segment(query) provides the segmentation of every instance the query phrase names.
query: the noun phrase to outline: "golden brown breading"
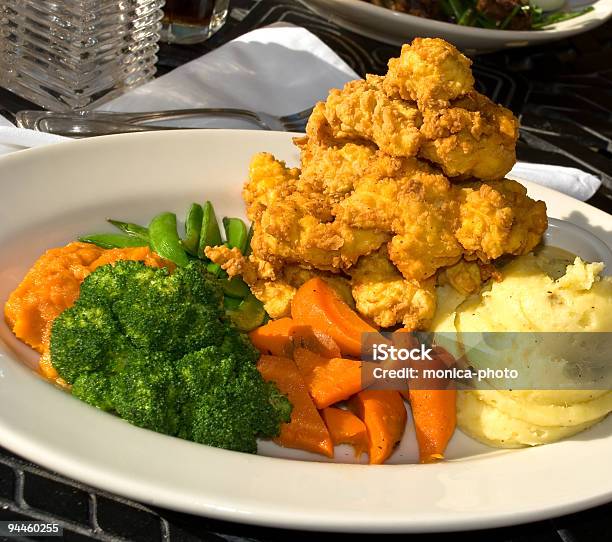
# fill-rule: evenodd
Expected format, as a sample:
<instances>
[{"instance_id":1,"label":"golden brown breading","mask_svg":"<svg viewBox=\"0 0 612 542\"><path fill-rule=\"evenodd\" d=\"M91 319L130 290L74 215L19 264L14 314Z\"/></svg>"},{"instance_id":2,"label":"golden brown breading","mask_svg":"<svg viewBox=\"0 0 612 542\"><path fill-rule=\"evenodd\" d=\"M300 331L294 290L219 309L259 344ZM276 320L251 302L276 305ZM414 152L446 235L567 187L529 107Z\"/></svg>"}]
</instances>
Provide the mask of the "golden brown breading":
<instances>
[{"instance_id":1,"label":"golden brown breading","mask_svg":"<svg viewBox=\"0 0 612 542\"><path fill-rule=\"evenodd\" d=\"M384 247L378 251L368 256L362 257L351 270L352 283L352 293L356 303L357 310L382 327L389 327L399 323L412 330L419 329L426 329L434 315L436 306L435 285L435 279L421 282L405 280L389 260Z\"/></svg>"},{"instance_id":2,"label":"golden brown breading","mask_svg":"<svg viewBox=\"0 0 612 542\"><path fill-rule=\"evenodd\" d=\"M368 76L366 80L348 82L342 90L334 89L330 92L325 105L325 116L335 137L342 138L350 137L367 139L375 143L381 151L394 156L415 156L419 149L422 137L419 131L422 121L422 116L414 102L391 99L382 90L382 77Z\"/></svg>"},{"instance_id":3,"label":"golden brown breading","mask_svg":"<svg viewBox=\"0 0 612 542\"><path fill-rule=\"evenodd\" d=\"M438 109L428 109L423 112L424 122L420 133L424 136L419 155L439 165L448 177L467 176L485 180L495 180L503 178L513 166L516 160L515 147L518 136L518 122L510 110L494 103L486 97L473 91L464 97L452 103L450 107Z\"/></svg>"},{"instance_id":4,"label":"golden brown breading","mask_svg":"<svg viewBox=\"0 0 612 542\"><path fill-rule=\"evenodd\" d=\"M272 261L282 260L286 263L297 263L323 270L337 271L348 268L355 263L360 256L368 254L377 249L389 239L389 233L378 230L369 230L353 228L341 221L323 222L311 214L307 214L303 205L294 199L289 198L270 207L263 213L259 225L255 227L251 245L254 253L260 258Z\"/></svg>"},{"instance_id":5,"label":"golden brown breading","mask_svg":"<svg viewBox=\"0 0 612 542\"><path fill-rule=\"evenodd\" d=\"M249 168L249 181L243 189L243 198L247 206L247 215L250 220L254 221L258 219L263 211L272 201L283 198L294 192L299 174L299 168L287 168L284 162L277 160L270 153L259 153L252 158Z\"/></svg>"},{"instance_id":6,"label":"golden brown breading","mask_svg":"<svg viewBox=\"0 0 612 542\"><path fill-rule=\"evenodd\" d=\"M463 259L454 265L446 268L443 273L439 275L441 282L447 281L460 293L466 296L478 292L483 283L492 277L496 280L501 276L492 264L485 264L479 261L467 261Z\"/></svg>"},{"instance_id":7,"label":"golden brown breading","mask_svg":"<svg viewBox=\"0 0 612 542\"><path fill-rule=\"evenodd\" d=\"M481 261L486 262L506 254L519 255L529 252L538 244L547 226L546 205L541 201L534 201L527 196L525 187L516 181L506 179L483 184L476 182L459 187L460 213L460 223L455 235L467 253L474 253Z\"/></svg>"},{"instance_id":8,"label":"golden brown breading","mask_svg":"<svg viewBox=\"0 0 612 542\"><path fill-rule=\"evenodd\" d=\"M441 39L435 38L415 38L410 45L404 45L399 58L389 60L389 69L384 81L384 88L389 96L398 96L405 100L417 101L421 110L426 108L447 106L449 101L462 96L474 88L474 79L471 72L471 61L463 55L451 44Z\"/></svg>"}]
</instances>

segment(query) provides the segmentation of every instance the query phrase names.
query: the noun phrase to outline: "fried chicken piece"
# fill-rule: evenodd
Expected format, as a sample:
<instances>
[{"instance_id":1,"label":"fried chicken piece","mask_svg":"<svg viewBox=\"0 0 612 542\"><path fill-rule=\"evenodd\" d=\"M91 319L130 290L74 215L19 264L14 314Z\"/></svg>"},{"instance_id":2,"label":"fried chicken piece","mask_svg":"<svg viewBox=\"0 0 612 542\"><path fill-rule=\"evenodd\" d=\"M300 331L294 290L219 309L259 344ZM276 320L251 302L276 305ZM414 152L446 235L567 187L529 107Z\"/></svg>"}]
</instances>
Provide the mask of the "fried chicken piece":
<instances>
[{"instance_id":1,"label":"fried chicken piece","mask_svg":"<svg viewBox=\"0 0 612 542\"><path fill-rule=\"evenodd\" d=\"M463 55L451 44L441 39L435 38L415 38L410 45L404 45L399 58L389 60L389 70L384 79L383 88L390 97L400 97L405 100L416 101L421 111L428 108L448 106L449 102L458 98L472 90L475 82L471 72L471 61Z\"/></svg>"},{"instance_id":2,"label":"fried chicken piece","mask_svg":"<svg viewBox=\"0 0 612 542\"><path fill-rule=\"evenodd\" d=\"M527 196L526 188L516 181L505 179L501 181L485 183L470 183L459 188L460 214L460 223L455 235L467 253L472 253L484 262L488 262L505 254L522 255L532 250L539 242L547 227L546 205L541 201L535 201Z\"/></svg>"},{"instance_id":3,"label":"fried chicken piece","mask_svg":"<svg viewBox=\"0 0 612 542\"><path fill-rule=\"evenodd\" d=\"M299 174L299 168L288 168L284 162L277 160L270 153L259 153L252 158L249 168L249 181L244 186L242 195L247 207L247 215L250 220L255 221L259 219L263 211L274 201L278 199L283 199L294 192Z\"/></svg>"},{"instance_id":4,"label":"fried chicken piece","mask_svg":"<svg viewBox=\"0 0 612 542\"><path fill-rule=\"evenodd\" d=\"M387 232L372 229L368 230L353 228L340 221L322 222L315 216L306 213L304 206L294 199L288 199L267 209L263 214L259 223L255 225L251 246L255 255L259 258L272 261L283 261L287 263L296 263L323 270L336 271L347 269L357 261L360 256L369 254L388 241L390 236Z\"/></svg>"},{"instance_id":5,"label":"fried chicken piece","mask_svg":"<svg viewBox=\"0 0 612 542\"><path fill-rule=\"evenodd\" d=\"M423 113L424 121L420 131L424 138L419 154L424 158L440 165L446 175L450 177L467 176L485 180L495 180L503 178L513 166L516 160L515 148L518 135L518 122L510 110L494 103L482 94L472 91L464 97L452 103L450 107L438 109L426 109Z\"/></svg>"},{"instance_id":6,"label":"fried chicken piece","mask_svg":"<svg viewBox=\"0 0 612 542\"><path fill-rule=\"evenodd\" d=\"M463 259L454 265L445 269L443 274L440 275L441 282L447 282L460 293L466 296L475 293L479 291L483 283L492 278L498 280L501 276L494 266L490 264L485 264L479 261L467 261Z\"/></svg>"},{"instance_id":7,"label":"fried chicken piece","mask_svg":"<svg viewBox=\"0 0 612 542\"><path fill-rule=\"evenodd\" d=\"M368 179L356 183L355 191L334 208L337 220L341 220L355 227L380 229L390 231L394 234L388 248L390 258L406 279L421 281L432 276L438 268L455 263L463 253L463 249L453 234L458 225L459 205L455 198L452 185L445 177L427 164L413 159L403 161L403 167L397 171L398 178Z\"/></svg>"},{"instance_id":8,"label":"fried chicken piece","mask_svg":"<svg viewBox=\"0 0 612 542\"><path fill-rule=\"evenodd\" d=\"M422 282L405 280L389 260L384 246L379 251L360 259L350 272L352 279L352 293L356 303L357 310L363 315L369 318L382 327L389 327L399 323L411 330L426 328L433 317L436 307L435 278Z\"/></svg>"},{"instance_id":9,"label":"fried chicken piece","mask_svg":"<svg viewBox=\"0 0 612 542\"><path fill-rule=\"evenodd\" d=\"M342 90L334 89L330 92L325 105L325 116L335 137L345 138L350 137L363 138L374 142L381 151L393 156L415 156L420 146L422 136L419 131L422 121L422 116L415 103L389 98L382 90L383 77L367 76L366 80L358 80L347 83Z\"/></svg>"}]
</instances>

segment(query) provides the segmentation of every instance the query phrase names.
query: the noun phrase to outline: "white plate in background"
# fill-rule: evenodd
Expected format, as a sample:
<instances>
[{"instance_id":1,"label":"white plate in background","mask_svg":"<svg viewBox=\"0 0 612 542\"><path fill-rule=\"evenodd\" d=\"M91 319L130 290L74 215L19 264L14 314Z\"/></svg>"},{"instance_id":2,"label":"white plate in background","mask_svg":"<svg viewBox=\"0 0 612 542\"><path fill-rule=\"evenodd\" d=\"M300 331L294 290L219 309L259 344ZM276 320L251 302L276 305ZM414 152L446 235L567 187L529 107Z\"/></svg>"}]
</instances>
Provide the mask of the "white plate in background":
<instances>
[{"instance_id":1,"label":"white plate in background","mask_svg":"<svg viewBox=\"0 0 612 542\"><path fill-rule=\"evenodd\" d=\"M572 512L612 500L612 418L571 439L538 448L519 450L492 450L457 432L449 445L446 462L432 465L416 465L417 445L410 422L401 445L388 465L376 466L332 463L318 456L265 443L260 452L272 457L257 456L211 448L138 428L90 406L55 388L27 367L36 365L37 354L16 340L4 322L0 320L0 445L48 468L100 488L155 505L226 520L290 528L364 532L441 531L484 528L533 521ZM204 130L159 132L93 138L15 153L0 159L0 302L1 306L39 255L52 246L61 246L79 235L104 229L106 216L145 222L162 210L176 211L182 217L191 201L213 200L218 215L243 216L241 190L252 154L265 150L297 166L298 155L291 134L259 131ZM546 200L550 216L567 219L591 232L612 247L612 216L557 192L525 182L532 197ZM349 449L338 451L340 461L352 461Z\"/></svg>"},{"instance_id":2,"label":"white plate in background","mask_svg":"<svg viewBox=\"0 0 612 542\"><path fill-rule=\"evenodd\" d=\"M467 53L484 52L547 43L588 31L602 24L612 16L612 0L570 0L565 3L566 9L578 9L592 4L594 10L578 17L552 25L544 30L514 31L477 28L424 18L398 12L360 0L301 0L320 15L351 31L389 44L398 45L409 42L415 37L437 37L445 39Z\"/></svg>"}]
</instances>

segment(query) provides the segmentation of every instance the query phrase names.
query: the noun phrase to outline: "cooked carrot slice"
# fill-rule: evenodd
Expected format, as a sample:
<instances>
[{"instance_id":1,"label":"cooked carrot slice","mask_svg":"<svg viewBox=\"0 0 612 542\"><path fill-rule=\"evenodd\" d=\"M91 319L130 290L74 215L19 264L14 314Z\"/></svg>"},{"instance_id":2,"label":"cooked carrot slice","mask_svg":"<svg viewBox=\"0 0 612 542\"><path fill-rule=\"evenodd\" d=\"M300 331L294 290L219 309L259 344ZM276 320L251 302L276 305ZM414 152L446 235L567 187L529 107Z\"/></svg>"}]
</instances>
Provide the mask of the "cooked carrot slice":
<instances>
[{"instance_id":1,"label":"cooked carrot slice","mask_svg":"<svg viewBox=\"0 0 612 542\"><path fill-rule=\"evenodd\" d=\"M326 358L303 348L295 348L294 353L294 359L303 377L309 392L317 408L322 409L340 401L347 399L362 389L362 363L358 361L340 358Z\"/></svg>"},{"instance_id":2,"label":"cooked carrot slice","mask_svg":"<svg viewBox=\"0 0 612 542\"><path fill-rule=\"evenodd\" d=\"M413 416L421 463L431 463L443 458L448 443L454 432L456 425L456 391L448 381L438 379L434 380L428 380L421 378L417 382L412 381L408 394ZM421 368L436 369L442 369L452 366L455 360L447 351L439 347L434 347L432 351L432 361L421 362Z\"/></svg>"},{"instance_id":3,"label":"cooked carrot slice","mask_svg":"<svg viewBox=\"0 0 612 542\"><path fill-rule=\"evenodd\" d=\"M413 416L421 463L431 463L443 458L448 443L454 432L456 424L456 389L432 390L410 390L409 394L411 407Z\"/></svg>"},{"instance_id":4,"label":"cooked carrot slice","mask_svg":"<svg viewBox=\"0 0 612 542\"><path fill-rule=\"evenodd\" d=\"M356 457L360 457L363 452L367 451L369 442L365 425L357 416L350 411L332 407L329 407L322 410L321 414L329 431L334 445L349 444L354 448Z\"/></svg>"},{"instance_id":5,"label":"cooked carrot slice","mask_svg":"<svg viewBox=\"0 0 612 542\"><path fill-rule=\"evenodd\" d=\"M272 321L249 332L249 337L254 346L263 354L269 354L282 357L291 357L293 345L290 333L295 326L294 321L290 318L281 318Z\"/></svg>"},{"instance_id":6,"label":"cooked carrot slice","mask_svg":"<svg viewBox=\"0 0 612 542\"><path fill-rule=\"evenodd\" d=\"M341 351L337 344L331 336L311 326L294 321L295 324L289 332L293 340L294 347L304 348L320 355L326 358L332 358L341 357Z\"/></svg>"},{"instance_id":7,"label":"cooked carrot slice","mask_svg":"<svg viewBox=\"0 0 612 542\"><path fill-rule=\"evenodd\" d=\"M349 406L364 423L367 430L369 441L369 464L381 464L389 458L395 447L400 441L405 429L407 418L406 410L401 396L396 390L363 390L349 401Z\"/></svg>"},{"instance_id":8,"label":"cooked carrot slice","mask_svg":"<svg viewBox=\"0 0 612 542\"><path fill-rule=\"evenodd\" d=\"M335 340L343 354L350 356L357 357L361 356L361 339L363 333L373 333L377 330L360 318L356 312L349 307L334 290L323 279L316 277L308 281L301 286L294 297L291 310L293 318L320 330L329 335Z\"/></svg>"},{"instance_id":9,"label":"cooked carrot slice","mask_svg":"<svg viewBox=\"0 0 612 542\"><path fill-rule=\"evenodd\" d=\"M293 406L290 423L282 424L280 434L274 441L281 446L300 449L333 457L333 444L328 430L308 393L305 383L294 361L287 358L263 355L260 359L257 366L264 379L275 383L281 392L286 395Z\"/></svg>"}]
</instances>

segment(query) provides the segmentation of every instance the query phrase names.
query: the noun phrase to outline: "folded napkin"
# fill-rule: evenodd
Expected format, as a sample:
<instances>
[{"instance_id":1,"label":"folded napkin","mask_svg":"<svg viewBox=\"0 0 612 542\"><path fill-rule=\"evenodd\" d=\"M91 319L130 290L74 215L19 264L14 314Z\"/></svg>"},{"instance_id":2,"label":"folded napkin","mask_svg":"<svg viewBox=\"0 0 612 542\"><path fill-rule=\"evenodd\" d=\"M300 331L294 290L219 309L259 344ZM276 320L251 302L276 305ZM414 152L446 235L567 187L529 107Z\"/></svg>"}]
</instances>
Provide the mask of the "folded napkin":
<instances>
[{"instance_id":1,"label":"folded napkin","mask_svg":"<svg viewBox=\"0 0 612 542\"><path fill-rule=\"evenodd\" d=\"M209 53L184 65L101 106L98 110L123 112L202 107L237 107L279 115L283 115L301 111L326 98L329 89L342 87L346 82L358 78L357 74L325 44L306 29L283 23L276 24L249 32ZM538 183L560 191L581 200L589 199L597 190L601 183L596 177L577 169L535 164L518 163L509 176ZM39 132L17 129L0 116L0 154L17 150L61 141L65 138ZM223 128L256 128L249 121L224 117L203 117L195 119L175 121L175 125Z\"/></svg>"}]
</instances>

